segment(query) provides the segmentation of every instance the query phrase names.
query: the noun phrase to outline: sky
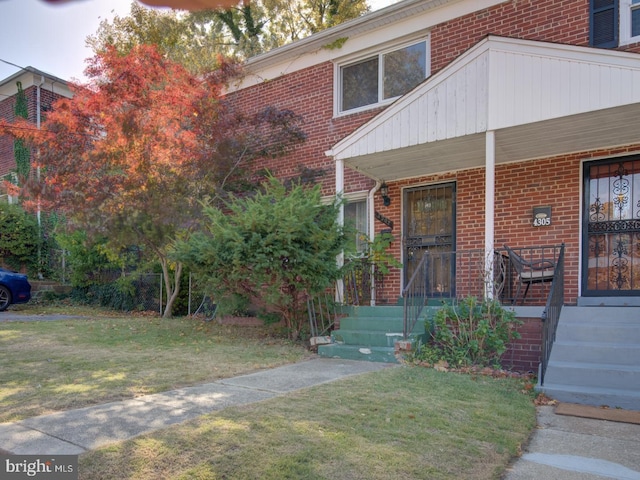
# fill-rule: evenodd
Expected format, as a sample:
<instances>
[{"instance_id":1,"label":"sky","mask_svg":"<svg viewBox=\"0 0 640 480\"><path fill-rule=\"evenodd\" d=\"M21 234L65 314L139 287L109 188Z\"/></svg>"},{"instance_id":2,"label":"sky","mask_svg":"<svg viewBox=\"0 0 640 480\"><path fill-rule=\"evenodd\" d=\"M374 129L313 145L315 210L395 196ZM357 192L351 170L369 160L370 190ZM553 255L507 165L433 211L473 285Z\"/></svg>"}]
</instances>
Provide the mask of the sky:
<instances>
[{"instance_id":1,"label":"sky","mask_svg":"<svg viewBox=\"0 0 640 480\"><path fill-rule=\"evenodd\" d=\"M115 15L125 16L129 13L132 0L77 0L51 6L41 0L0 0L0 81L25 67L30 66L63 79L84 81L85 60L94 54L85 44L86 37L96 32L102 19L111 21ZM368 0L374 10L395 3L394 0Z\"/></svg>"}]
</instances>

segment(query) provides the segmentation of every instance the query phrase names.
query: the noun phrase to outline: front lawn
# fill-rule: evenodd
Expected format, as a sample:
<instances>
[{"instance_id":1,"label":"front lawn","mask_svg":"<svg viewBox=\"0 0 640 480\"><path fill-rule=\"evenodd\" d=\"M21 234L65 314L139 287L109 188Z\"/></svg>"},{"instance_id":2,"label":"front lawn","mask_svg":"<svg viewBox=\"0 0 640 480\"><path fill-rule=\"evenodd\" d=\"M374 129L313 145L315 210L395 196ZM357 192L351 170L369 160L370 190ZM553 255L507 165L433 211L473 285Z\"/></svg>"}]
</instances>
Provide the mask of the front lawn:
<instances>
[{"instance_id":1,"label":"front lawn","mask_svg":"<svg viewBox=\"0 0 640 480\"><path fill-rule=\"evenodd\" d=\"M275 336L272 328L220 326L216 323L187 318L166 319L124 315L86 310L66 310L66 313L80 313L87 318L49 321L1 322L0 330L0 423L16 421L28 417L169 390L182 386L217 380L302 360L310 354L304 347ZM24 308L18 313L31 314L40 310ZM57 309L46 313L64 313Z\"/></svg>"},{"instance_id":2,"label":"front lawn","mask_svg":"<svg viewBox=\"0 0 640 480\"><path fill-rule=\"evenodd\" d=\"M81 455L79 473L81 479L333 479L500 479L513 456L518 454L535 424L535 407L521 380L442 372L421 367L399 366L303 390L255 404L233 407L175 426ZM86 318L51 321L0 322L0 422L9 422L32 416L168 390L303 360L311 355L304 347L275 336L269 327L230 327L188 318L165 319L90 311L50 311L38 313L82 313ZM22 313L36 313L26 308Z\"/></svg>"},{"instance_id":3,"label":"front lawn","mask_svg":"<svg viewBox=\"0 0 640 480\"><path fill-rule=\"evenodd\" d=\"M255 404L226 409L183 424L84 454L80 458L80 479L108 479L306 479L348 480L429 479L498 479L526 440L535 424L535 409L530 397L522 392L522 383L513 379L497 379L437 371L420 367L399 367L345 379Z\"/></svg>"}]
</instances>

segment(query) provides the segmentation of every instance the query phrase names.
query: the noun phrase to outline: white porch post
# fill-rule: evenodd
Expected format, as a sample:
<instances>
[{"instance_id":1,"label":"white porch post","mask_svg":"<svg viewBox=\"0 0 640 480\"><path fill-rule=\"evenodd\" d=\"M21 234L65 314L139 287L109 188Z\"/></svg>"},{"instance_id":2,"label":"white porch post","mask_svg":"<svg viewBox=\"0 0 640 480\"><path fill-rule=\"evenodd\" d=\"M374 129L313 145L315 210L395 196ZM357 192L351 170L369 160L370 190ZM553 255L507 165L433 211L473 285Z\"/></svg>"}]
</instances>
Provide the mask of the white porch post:
<instances>
[{"instance_id":1,"label":"white porch post","mask_svg":"<svg viewBox=\"0 0 640 480\"><path fill-rule=\"evenodd\" d=\"M491 130L486 132L485 185L485 298L493 298L493 265L495 234L495 166L495 131Z\"/></svg>"},{"instance_id":2,"label":"white porch post","mask_svg":"<svg viewBox=\"0 0 640 480\"><path fill-rule=\"evenodd\" d=\"M335 183L335 188L336 196L340 196L344 194L344 160L336 160ZM336 301L340 302L344 302L344 283L342 279L339 279L336 286ZM339 225L344 226L344 206L342 203L339 208L338 219ZM340 268L344 265L344 252L341 252L337 258L337 263Z\"/></svg>"}]
</instances>

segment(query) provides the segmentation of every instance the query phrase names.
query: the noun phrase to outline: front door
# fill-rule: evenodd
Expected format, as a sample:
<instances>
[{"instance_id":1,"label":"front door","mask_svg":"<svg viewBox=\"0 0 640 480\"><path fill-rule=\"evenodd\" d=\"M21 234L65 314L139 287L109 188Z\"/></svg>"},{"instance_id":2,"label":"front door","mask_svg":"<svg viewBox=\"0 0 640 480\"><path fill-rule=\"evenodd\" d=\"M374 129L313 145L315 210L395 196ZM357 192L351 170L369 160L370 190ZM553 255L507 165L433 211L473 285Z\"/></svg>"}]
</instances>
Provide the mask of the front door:
<instances>
[{"instance_id":1,"label":"front door","mask_svg":"<svg viewBox=\"0 0 640 480\"><path fill-rule=\"evenodd\" d=\"M584 163L584 202L582 265L582 296L640 296L640 155L612 160Z\"/></svg>"},{"instance_id":2,"label":"front door","mask_svg":"<svg viewBox=\"0 0 640 480\"><path fill-rule=\"evenodd\" d=\"M404 252L404 284L407 284L423 256L428 252L431 257L429 265L429 272L426 279L426 291L429 296L451 297L455 296L455 182L437 185L417 187L404 190L404 230L403 234Z\"/></svg>"}]
</instances>

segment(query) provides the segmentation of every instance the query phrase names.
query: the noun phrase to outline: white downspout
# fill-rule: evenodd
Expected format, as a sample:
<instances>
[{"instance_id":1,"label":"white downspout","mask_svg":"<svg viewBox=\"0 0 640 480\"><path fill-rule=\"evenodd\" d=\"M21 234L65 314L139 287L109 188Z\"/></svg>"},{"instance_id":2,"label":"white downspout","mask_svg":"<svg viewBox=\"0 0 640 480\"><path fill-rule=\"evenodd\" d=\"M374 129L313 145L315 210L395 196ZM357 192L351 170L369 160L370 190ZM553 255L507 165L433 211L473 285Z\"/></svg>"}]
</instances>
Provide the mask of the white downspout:
<instances>
[{"instance_id":1,"label":"white downspout","mask_svg":"<svg viewBox=\"0 0 640 480\"><path fill-rule=\"evenodd\" d=\"M382 184L381 180L376 180L375 186L369 191L368 198L369 229L369 241L372 242L375 240L375 220L374 197L375 194L379 189ZM370 303L371 307L376 305L374 265L371 265L371 289L370 294L371 298Z\"/></svg>"},{"instance_id":2,"label":"white downspout","mask_svg":"<svg viewBox=\"0 0 640 480\"><path fill-rule=\"evenodd\" d=\"M486 132L485 185L485 283L485 297L490 299L493 298L493 285L494 281L493 274L494 271L493 264L495 237L495 131L490 130Z\"/></svg>"},{"instance_id":3,"label":"white downspout","mask_svg":"<svg viewBox=\"0 0 640 480\"><path fill-rule=\"evenodd\" d=\"M344 161L340 159L336 160L335 183L335 189L336 197L344 195ZM344 283L343 279L339 279L336 286L336 301L342 303L344 300ZM342 202L339 207L338 218L338 223L340 226L344 226L344 205ZM341 252L337 258L337 263L339 267L344 266L344 252Z\"/></svg>"}]
</instances>

